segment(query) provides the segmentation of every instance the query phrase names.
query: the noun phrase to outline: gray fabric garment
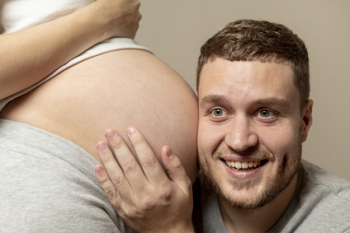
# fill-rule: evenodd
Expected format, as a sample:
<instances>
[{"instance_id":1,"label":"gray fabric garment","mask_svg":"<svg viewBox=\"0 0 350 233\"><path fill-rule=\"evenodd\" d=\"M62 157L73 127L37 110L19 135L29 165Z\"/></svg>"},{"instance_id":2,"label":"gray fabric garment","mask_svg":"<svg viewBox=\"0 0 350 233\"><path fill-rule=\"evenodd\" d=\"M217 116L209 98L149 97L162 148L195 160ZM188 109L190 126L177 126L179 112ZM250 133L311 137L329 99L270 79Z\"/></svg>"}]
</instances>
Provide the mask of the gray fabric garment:
<instances>
[{"instance_id":1,"label":"gray fabric garment","mask_svg":"<svg viewBox=\"0 0 350 233\"><path fill-rule=\"evenodd\" d=\"M228 231L225 226L222 217L218 201L218 197L216 193L215 192L211 192L209 196L202 195L203 198L207 198L204 203L202 207L202 209L203 233L228 233Z\"/></svg>"},{"instance_id":2,"label":"gray fabric garment","mask_svg":"<svg viewBox=\"0 0 350 233\"><path fill-rule=\"evenodd\" d=\"M337 177L318 167L308 162L303 160L302 167L299 171L297 189L291 203L279 221L267 232L272 233L282 232L317 233L323 232L330 233L350 232L350 182ZM216 193L208 190L208 184L203 182L202 187L203 189L202 196L204 203L202 207L203 213L203 229L205 233L228 233L223 221L219 207L218 201L218 197Z\"/></svg>"},{"instance_id":3,"label":"gray fabric garment","mask_svg":"<svg viewBox=\"0 0 350 233\"><path fill-rule=\"evenodd\" d=\"M0 119L0 162L1 166L0 173L0 232L36 232L85 232L104 232L133 232L126 228L122 220L118 218L114 210L97 181L94 174L94 167L98 162L88 153L73 143L55 135L37 128L21 123Z\"/></svg>"}]
</instances>

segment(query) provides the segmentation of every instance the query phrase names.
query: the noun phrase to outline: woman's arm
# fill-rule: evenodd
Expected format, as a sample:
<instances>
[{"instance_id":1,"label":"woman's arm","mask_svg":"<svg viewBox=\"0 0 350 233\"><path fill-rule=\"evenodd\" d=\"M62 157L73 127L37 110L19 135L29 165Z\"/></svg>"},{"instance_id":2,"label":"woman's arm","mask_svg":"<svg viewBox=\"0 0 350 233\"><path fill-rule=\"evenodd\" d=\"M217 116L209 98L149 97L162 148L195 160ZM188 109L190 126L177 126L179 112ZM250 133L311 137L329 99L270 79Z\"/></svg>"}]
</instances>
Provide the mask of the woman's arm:
<instances>
[{"instance_id":1,"label":"woman's arm","mask_svg":"<svg viewBox=\"0 0 350 233\"><path fill-rule=\"evenodd\" d=\"M56 69L93 45L105 39L112 37L123 37L134 38L141 18L139 11L140 2L135 0L97 0L97 1L65 17L24 30L8 34L0 35L0 99L7 97L28 87L44 78Z\"/></svg>"},{"instance_id":2,"label":"woman's arm","mask_svg":"<svg viewBox=\"0 0 350 233\"><path fill-rule=\"evenodd\" d=\"M140 166L119 134L113 130L106 130L106 137L115 155L115 158L105 142L100 142L97 147L100 159L104 165L96 165L95 170L96 176L104 191L118 214L125 222L130 227L137 232L145 233L150 232L154 233L159 232L171 232L194 233L191 219L192 207L193 207L191 182L185 170L177 156L173 154L168 146L162 147L162 160L169 177L167 177L163 169L142 134L133 128L129 128L127 132L130 141L137 155Z\"/></svg>"}]
</instances>

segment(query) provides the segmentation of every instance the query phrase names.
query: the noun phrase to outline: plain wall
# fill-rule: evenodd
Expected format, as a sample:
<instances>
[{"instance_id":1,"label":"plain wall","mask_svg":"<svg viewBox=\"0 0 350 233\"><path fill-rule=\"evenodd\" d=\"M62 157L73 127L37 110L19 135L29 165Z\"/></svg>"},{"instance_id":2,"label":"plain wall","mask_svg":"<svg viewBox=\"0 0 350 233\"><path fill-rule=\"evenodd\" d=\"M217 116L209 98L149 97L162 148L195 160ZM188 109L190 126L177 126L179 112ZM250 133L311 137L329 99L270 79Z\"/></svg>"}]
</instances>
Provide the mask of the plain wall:
<instances>
[{"instance_id":1,"label":"plain wall","mask_svg":"<svg viewBox=\"0 0 350 233\"><path fill-rule=\"evenodd\" d=\"M303 147L303 158L350 181L350 172L348 168L350 163L350 110L349 106L350 100L350 64L349 60L350 52L350 0L296 0L292 1L274 0L255 1L251 0L179 0L175 1L161 0L141 1L141 12L143 16L136 39L138 43L146 46L183 76L191 86L195 90L195 81L196 65L200 47L206 40L230 22L241 18L262 19L284 24L291 29L303 39L309 51L311 75L311 97L314 101L313 117L314 121L308 138Z\"/></svg>"}]
</instances>

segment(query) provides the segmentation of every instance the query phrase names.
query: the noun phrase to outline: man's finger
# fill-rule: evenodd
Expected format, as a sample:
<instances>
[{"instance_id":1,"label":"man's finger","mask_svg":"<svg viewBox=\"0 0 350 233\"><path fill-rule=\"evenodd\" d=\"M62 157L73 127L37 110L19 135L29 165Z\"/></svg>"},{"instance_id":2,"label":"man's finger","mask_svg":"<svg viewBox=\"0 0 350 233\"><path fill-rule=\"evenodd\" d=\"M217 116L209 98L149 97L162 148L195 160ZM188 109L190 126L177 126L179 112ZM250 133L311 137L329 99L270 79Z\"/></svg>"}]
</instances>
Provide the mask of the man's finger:
<instances>
[{"instance_id":1,"label":"man's finger","mask_svg":"<svg viewBox=\"0 0 350 233\"><path fill-rule=\"evenodd\" d=\"M192 196L192 186L191 181L188 176L181 162L177 156L173 153L169 147L170 146L163 146L162 151L162 157L163 163L168 173L170 180L177 184L183 191L187 196Z\"/></svg>"},{"instance_id":2,"label":"man's finger","mask_svg":"<svg viewBox=\"0 0 350 233\"><path fill-rule=\"evenodd\" d=\"M110 180L122 199L126 201L132 197L133 197L133 191L122 169L119 165L110 149L106 143L102 141L100 142L99 142L97 146L98 154L103 165L105 169Z\"/></svg>"},{"instance_id":3,"label":"man's finger","mask_svg":"<svg viewBox=\"0 0 350 233\"><path fill-rule=\"evenodd\" d=\"M134 128L129 127L127 132L129 139L132 144L137 155L141 166L150 184L155 184L159 185L165 182L170 182L166 175L163 169L154 153L149 145L146 140L141 133Z\"/></svg>"},{"instance_id":4,"label":"man's finger","mask_svg":"<svg viewBox=\"0 0 350 233\"><path fill-rule=\"evenodd\" d=\"M110 179L107 173L107 172L102 165L96 165L95 168L95 174L97 179L106 195L113 206L116 210L120 209L121 200L112 181Z\"/></svg>"},{"instance_id":5,"label":"man's finger","mask_svg":"<svg viewBox=\"0 0 350 233\"><path fill-rule=\"evenodd\" d=\"M138 192L136 191L142 190L149 184L141 168L127 145L121 136L114 130L108 129L105 134L107 139L109 143L112 148L116 158L134 194ZM124 199L124 195L122 195L122 190L117 189L123 199ZM110 170L106 168L108 172Z\"/></svg>"}]
</instances>

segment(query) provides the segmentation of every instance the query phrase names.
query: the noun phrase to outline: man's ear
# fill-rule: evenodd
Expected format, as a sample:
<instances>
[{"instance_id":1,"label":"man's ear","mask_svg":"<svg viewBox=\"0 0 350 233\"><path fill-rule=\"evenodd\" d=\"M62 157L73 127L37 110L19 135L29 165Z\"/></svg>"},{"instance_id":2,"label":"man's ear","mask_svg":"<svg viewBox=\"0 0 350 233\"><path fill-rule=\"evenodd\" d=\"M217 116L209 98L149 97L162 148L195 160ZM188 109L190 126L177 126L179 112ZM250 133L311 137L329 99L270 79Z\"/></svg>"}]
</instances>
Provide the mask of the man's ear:
<instances>
[{"instance_id":1,"label":"man's ear","mask_svg":"<svg viewBox=\"0 0 350 233\"><path fill-rule=\"evenodd\" d=\"M302 126L301 130L302 136L302 142L305 142L307 138L309 130L312 124L313 119L312 118L312 112L313 104L313 100L309 99L305 104L302 111Z\"/></svg>"}]
</instances>

